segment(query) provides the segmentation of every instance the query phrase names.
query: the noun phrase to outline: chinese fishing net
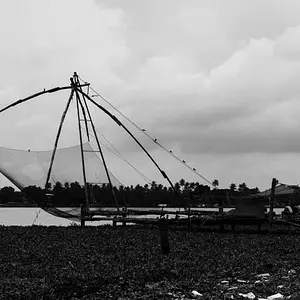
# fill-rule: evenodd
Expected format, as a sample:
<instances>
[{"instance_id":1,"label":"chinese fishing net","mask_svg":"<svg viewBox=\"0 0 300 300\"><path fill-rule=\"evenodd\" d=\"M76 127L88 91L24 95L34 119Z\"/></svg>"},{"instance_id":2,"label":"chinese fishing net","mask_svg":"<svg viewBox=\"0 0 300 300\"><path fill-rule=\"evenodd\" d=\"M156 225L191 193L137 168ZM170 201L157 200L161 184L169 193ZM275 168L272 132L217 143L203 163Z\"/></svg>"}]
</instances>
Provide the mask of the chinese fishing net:
<instances>
[{"instance_id":1,"label":"chinese fishing net","mask_svg":"<svg viewBox=\"0 0 300 300\"><path fill-rule=\"evenodd\" d=\"M16 186L21 190L29 186L45 187L46 180L52 154L52 150L46 151L28 151L4 148L0 147L0 172ZM54 185L57 181L63 184L67 182L71 183L76 181L82 185L84 184L81 160L81 154L80 145L72 147L57 149L50 177L50 182ZM108 180L103 163L88 142L83 144L86 179L88 183L95 184L107 184ZM56 216L78 221L80 218L80 208L67 208L43 207L43 209ZM114 175L109 172L112 185L117 187L121 184Z\"/></svg>"}]
</instances>

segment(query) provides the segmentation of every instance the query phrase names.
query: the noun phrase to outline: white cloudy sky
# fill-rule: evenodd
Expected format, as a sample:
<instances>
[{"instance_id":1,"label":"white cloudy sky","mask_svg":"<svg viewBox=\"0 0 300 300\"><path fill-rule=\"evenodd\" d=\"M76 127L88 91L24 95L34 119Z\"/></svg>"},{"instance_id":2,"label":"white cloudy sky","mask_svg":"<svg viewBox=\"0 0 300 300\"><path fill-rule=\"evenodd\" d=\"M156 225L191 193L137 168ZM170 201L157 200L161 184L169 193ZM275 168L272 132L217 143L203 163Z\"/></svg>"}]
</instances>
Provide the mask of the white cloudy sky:
<instances>
[{"instance_id":1,"label":"white cloudy sky","mask_svg":"<svg viewBox=\"0 0 300 300\"><path fill-rule=\"evenodd\" d=\"M232 182L238 183L245 182L251 187L256 185L262 190L270 185L272 177L277 177L280 182L295 184L300 182L300 101L300 2L296 0L209 0L151 0L51 0L0 0L0 34L1 38L0 57L0 107L46 88L69 84L69 78L75 70L115 106L148 132L211 180L218 178L221 187L226 187ZM3 113L0 117L0 146L24 149L51 149L62 110L69 94L63 91L59 96L46 96ZM160 181L159 174L146 160L126 135L103 115L94 109L98 129L136 166L152 180ZM173 159L165 155L139 133L138 135L174 181L183 177L192 181L201 181L197 176L186 170ZM118 169L118 162L112 158L110 162L113 170L125 184L138 182L138 178L123 167ZM61 146L73 145L77 140L77 128L71 121L65 128Z\"/></svg>"}]
</instances>

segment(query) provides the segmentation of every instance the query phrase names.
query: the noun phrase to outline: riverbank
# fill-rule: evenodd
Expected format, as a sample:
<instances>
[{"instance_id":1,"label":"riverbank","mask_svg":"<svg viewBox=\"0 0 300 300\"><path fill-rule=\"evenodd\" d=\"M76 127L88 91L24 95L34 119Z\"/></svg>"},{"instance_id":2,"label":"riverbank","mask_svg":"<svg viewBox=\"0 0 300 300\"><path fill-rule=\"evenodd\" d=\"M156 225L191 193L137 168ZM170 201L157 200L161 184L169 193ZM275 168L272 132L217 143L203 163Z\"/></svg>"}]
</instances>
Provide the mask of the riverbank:
<instances>
[{"instance_id":1,"label":"riverbank","mask_svg":"<svg viewBox=\"0 0 300 300\"><path fill-rule=\"evenodd\" d=\"M167 257L161 254L159 234L157 228L121 227L114 228L110 226L80 228L76 226L66 227L7 227L1 226L0 231L0 299L174 299L192 299L196 291L202 294L201 299L228 299L232 296L239 300L239 293L254 293L256 297L266 298L279 292L286 297L300 291L300 254L299 233L290 235L280 233L272 234L240 233L228 233L169 231L171 252ZM268 273L264 279L256 275Z\"/></svg>"}]
</instances>

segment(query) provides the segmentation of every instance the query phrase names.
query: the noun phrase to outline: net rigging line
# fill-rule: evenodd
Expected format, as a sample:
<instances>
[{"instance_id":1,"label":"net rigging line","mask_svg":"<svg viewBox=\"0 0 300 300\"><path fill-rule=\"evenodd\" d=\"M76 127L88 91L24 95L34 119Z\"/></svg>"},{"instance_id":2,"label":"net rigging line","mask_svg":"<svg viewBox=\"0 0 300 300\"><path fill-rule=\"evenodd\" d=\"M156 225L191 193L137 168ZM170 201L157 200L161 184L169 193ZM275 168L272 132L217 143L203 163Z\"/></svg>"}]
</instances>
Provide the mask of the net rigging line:
<instances>
[{"instance_id":1,"label":"net rigging line","mask_svg":"<svg viewBox=\"0 0 300 300\"><path fill-rule=\"evenodd\" d=\"M147 150L141 143L123 123L107 109L102 105L93 100L93 99L81 90L80 90L75 87L77 92L88 98L89 101L91 102L102 111L112 119L116 124L124 129L129 135L138 145L148 157L159 171L162 176L167 180L174 192L177 197L179 196L178 193L169 177L168 176L161 168L157 163L150 153Z\"/></svg>"},{"instance_id":2,"label":"net rigging line","mask_svg":"<svg viewBox=\"0 0 300 300\"><path fill-rule=\"evenodd\" d=\"M96 130L101 137L105 140L112 149L111 149L106 145L104 144L105 147L110 151L116 155L125 162L139 174L147 183L151 183L151 180L144 174L136 168L133 164L129 162L126 158L109 140L105 138L105 136L101 134L99 130L96 127Z\"/></svg>"},{"instance_id":3,"label":"net rigging line","mask_svg":"<svg viewBox=\"0 0 300 300\"><path fill-rule=\"evenodd\" d=\"M118 157L126 163L132 168L143 178L145 182L149 184L151 181L148 179L147 179L146 175L145 175L142 173L136 168L125 158L120 155L108 146L106 145L102 142L101 143L102 147L103 146L109 151ZM95 138L93 134L90 135L94 138ZM123 182L122 185L124 185Z\"/></svg>"},{"instance_id":4,"label":"net rigging line","mask_svg":"<svg viewBox=\"0 0 300 300\"><path fill-rule=\"evenodd\" d=\"M133 169L143 178L146 183L150 184L151 182L151 180L144 174L140 171L121 154L116 147L103 136L97 128L95 128L98 133L101 137L103 139L109 144L107 146L104 142L100 142L102 146L103 146L109 151L118 157L125 162ZM94 139L95 138L94 134L90 133L90 137L91 135ZM124 185L121 181L119 182L123 185ZM114 175L113 173L114 177L117 177Z\"/></svg>"},{"instance_id":5,"label":"net rigging line","mask_svg":"<svg viewBox=\"0 0 300 300\"><path fill-rule=\"evenodd\" d=\"M36 221L37 221L39 216L41 212L41 207L36 213L35 217L33 221L32 226L35 225Z\"/></svg>"},{"instance_id":6,"label":"net rigging line","mask_svg":"<svg viewBox=\"0 0 300 300\"><path fill-rule=\"evenodd\" d=\"M93 91L96 94L91 96L92 97L98 96L112 108L116 111L138 130L140 131L151 140L158 146L170 155L175 159L194 173L201 178L207 183L216 188L213 184L212 182L202 175L193 167L189 165L186 161L181 159L170 150L168 149L163 145L155 138L150 135L147 131L139 126L131 120L126 116L112 104L103 96L90 86L89 85L89 90ZM86 82L79 76L78 76L81 81L85 84Z\"/></svg>"}]
</instances>

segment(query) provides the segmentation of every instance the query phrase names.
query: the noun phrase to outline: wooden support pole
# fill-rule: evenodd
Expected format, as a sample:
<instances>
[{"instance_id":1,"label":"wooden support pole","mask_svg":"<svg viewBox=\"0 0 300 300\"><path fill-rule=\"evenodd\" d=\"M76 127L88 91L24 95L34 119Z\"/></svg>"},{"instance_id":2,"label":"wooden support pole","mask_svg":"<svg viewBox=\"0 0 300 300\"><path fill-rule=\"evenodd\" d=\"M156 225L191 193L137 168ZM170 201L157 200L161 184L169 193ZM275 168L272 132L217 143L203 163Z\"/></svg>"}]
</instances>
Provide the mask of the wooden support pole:
<instances>
[{"instance_id":1,"label":"wooden support pole","mask_svg":"<svg viewBox=\"0 0 300 300\"><path fill-rule=\"evenodd\" d=\"M224 226L224 215L223 211L224 213L223 206L223 198L220 198L218 201L219 215L220 219L221 217L220 222L221 220L220 225L219 227L221 232L224 232L225 227Z\"/></svg>"},{"instance_id":2,"label":"wooden support pole","mask_svg":"<svg viewBox=\"0 0 300 300\"><path fill-rule=\"evenodd\" d=\"M218 204L219 210L219 214L222 215L223 215L224 209L223 210L223 205L224 203L223 198L220 198L218 202L220 202Z\"/></svg>"},{"instance_id":3,"label":"wooden support pole","mask_svg":"<svg viewBox=\"0 0 300 300\"><path fill-rule=\"evenodd\" d=\"M80 144L81 160L82 169L84 186L85 197L84 202L81 208L81 226L84 227L85 223L83 220L86 217L88 209L89 201L89 195L87 182L86 175L85 161L84 157L83 140L80 122L80 100L81 102L80 97L77 89L76 88L76 83L73 78L70 78L71 84L75 92L76 96L76 100L77 118L78 127Z\"/></svg>"},{"instance_id":4,"label":"wooden support pole","mask_svg":"<svg viewBox=\"0 0 300 300\"><path fill-rule=\"evenodd\" d=\"M269 229L271 229L273 218L274 202L275 194L275 190L276 184L279 182L275 179L277 178L274 178L272 179L271 192L269 200Z\"/></svg>"},{"instance_id":5,"label":"wooden support pole","mask_svg":"<svg viewBox=\"0 0 300 300\"><path fill-rule=\"evenodd\" d=\"M94 136L95 137L98 148L104 168L108 179L109 185L111 191L112 197L116 205L117 210L120 211L119 206L115 193L110 176L107 165L98 137L94 123L92 119L90 111L86 102L86 97L84 96L88 96L81 90L80 84L77 73L75 71L74 76L74 81L76 85L79 88L75 90L79 100L79 92L81 92L85 105L85 109L81 103L81 106L85 122L87 123L85 112L86 109L92 128ZM88 136L88 126L86 125Z\"/></svg>"},{"instance_id":6,"label":"wooden support pole","mask_svg":"<svg viewBox=\"0 0 300 300\"><path fill-rule=\"evenodd\" d=\"M84 227L85 225L85 218L84 220L85 216L85 209L84 204L82 204L81 209L81 227Z\"/></svg>"},{"instance_id":7,"label":"wooden support pole","mask_svg":"<svg viewBox=\"0 0 300 300\"><path fill-rule=\"evenodd\" d=\"M189 204L188 207L188 230L190 233L191 229L191 204Z\"/></svg>"},{"instance_id":8,"label":"wooden support pole","mask_svg":"<svg viewBox=\"0 0 300 300\"><path fill-rule=\"evenodd\" d=\"M122 217L123 219L127 218L127 211L124 207L123 209ZM122 223L123 227L126 227L126 222L125 219Z\"/></svg>"},{"instance_id":9,"label":"wooden support pole","mask_svg":"<svg viewBox=\"0 0 300 300\"><path fill-rule=\"evenodd\" d=\"M159 223L159 229L160 233L161 243L162 254L168 255L170 252L170 248L168 236L168 231L167 220L164 218L160 218Z\"/></svg>"}]
</instances>

